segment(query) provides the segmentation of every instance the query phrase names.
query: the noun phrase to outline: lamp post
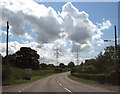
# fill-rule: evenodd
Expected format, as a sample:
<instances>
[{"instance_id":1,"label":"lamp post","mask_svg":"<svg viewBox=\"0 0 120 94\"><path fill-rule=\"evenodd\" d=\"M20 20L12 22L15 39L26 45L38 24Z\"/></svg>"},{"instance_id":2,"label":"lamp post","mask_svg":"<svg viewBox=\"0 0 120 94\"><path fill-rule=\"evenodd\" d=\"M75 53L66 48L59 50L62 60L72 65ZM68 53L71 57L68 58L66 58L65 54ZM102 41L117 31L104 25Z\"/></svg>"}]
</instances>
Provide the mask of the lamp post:
<instances>
[{"instance_id":1,"label":"lamp post","mask_svg":"<svg viewBox=\"0 0 120 94\"><path fill-rule=\"evenodd\" d=\"M115 28L115 40L114 41L112 40L104 40L104 42L112 41L115 42L115 61L116 71L115 69L116 77L116 82L117 86L119 83L118 78L119 80L119 76L118 65L118 55L117 42L117 36L116 25Z\"/></svg>"},{"instance_id":2,"label":"lamp post","mask_svg":"<svg viewBox=\"0 0 120 94\"><path fill-rule=\"evenodd\" d=\"M117 57L118 57L117 54L118 54L117 51L117 36L116 25L115 27L115 40L114 41L112 40L104 40L104 42L109 42L110 41L115 42L115 58L116 66L116 70L118 70Z\"/></svg>"}]
</instances>

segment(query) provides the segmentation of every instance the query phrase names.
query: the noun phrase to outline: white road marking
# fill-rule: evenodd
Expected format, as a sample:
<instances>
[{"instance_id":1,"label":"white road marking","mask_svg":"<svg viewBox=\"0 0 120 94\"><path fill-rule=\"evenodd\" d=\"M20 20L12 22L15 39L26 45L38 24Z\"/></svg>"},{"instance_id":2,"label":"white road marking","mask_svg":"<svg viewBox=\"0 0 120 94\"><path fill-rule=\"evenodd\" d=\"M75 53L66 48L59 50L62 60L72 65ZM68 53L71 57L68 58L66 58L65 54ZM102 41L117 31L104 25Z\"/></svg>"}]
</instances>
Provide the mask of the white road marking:
<instances>
[{"instance_id":1,"label":"white road marking","mask_svg":"<svg viewBox=\"0 0 120 94\"><path fill-rule=\"evenodd\" d=\"M57 79L57 83L67 91L71 93L73 92L68 89L64 87L63 86Z\"/></svg>"},{"instance_id":2,"label":"white road marking","mask_svg":"<svg viewBox=\"0 0 120 94\"><path fill-rule=\"evenodd\" d=\"M72 80L67 77L67 74L65 77L67 80L72 82L78 84L87 88L95 89L96 88L100 88L98 87L93 87L87 86L82 84L82 85L78 82Z\"/></svg>"},{"instance_id":3,"label":"white road marking","mask_svg":"<svg viewBox=\"0 0 120 94\"><path fill-rule=\"evenodd\" d=\"M17 91L20 92L22 91Z\"/></svg>"},{"instance_id":4,"label":"white road marking","mask_svg":"<svg viewBox=\"0 0 120 94\"><path fill-rule=\"evenodd\" d=\"M86 88L96 89L97 88L99 89L100 87L96 87L92 86L91 88L91 86L87 84L85 85L86 84L81 84L78 82L72 80L67 77L67 75L65 75L65 77L67 80L80 85ZM86 85L87 85L87 86L86 87ZM103 87L103 89L104 89L104 88Z\"/></svg>"},{"instance_id":5,"label":"white road marking","mask_svg":"<svg viewBox=\"0 0 120 94\"><path fill-rule=\"evenodd\" d=\"M72 93L69 89L65 88L64 87L65 90L71 93Z\"/></svg>"},{"instance_id":6,"label":"white road marking","mask_svg":"<svg viewBox=\"0 0 120 94\"><path fill-rule=\"evenodd\" d=\"M61 85L63 84L59 83L60 86L63 86Z\"/></svg>"},{"instance_id":7,"label":"white road marking","mask_svg":"<svg viewBox=\"0 0 120 94\"><path fill-rule=\"evenodd\" d=\"M24 89L23 87L22 92Z\"/></svg>"}]
</instances>

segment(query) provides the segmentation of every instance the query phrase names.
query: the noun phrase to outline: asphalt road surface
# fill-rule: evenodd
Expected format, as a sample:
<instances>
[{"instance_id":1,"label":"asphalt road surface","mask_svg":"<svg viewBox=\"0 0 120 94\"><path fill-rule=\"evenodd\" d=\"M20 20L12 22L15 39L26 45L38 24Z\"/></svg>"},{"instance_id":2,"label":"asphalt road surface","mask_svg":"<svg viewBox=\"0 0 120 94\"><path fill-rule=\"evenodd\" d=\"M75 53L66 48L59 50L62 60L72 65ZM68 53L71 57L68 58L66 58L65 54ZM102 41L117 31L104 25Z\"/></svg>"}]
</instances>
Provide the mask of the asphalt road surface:
<instances>
[{"instance_id":1,"label":"asphalt road surface","mask_svg":"<svg viewBox=\"0 0 120 94\"><path fill-rule=\"evenodd\" d=\"M45 78L43 78L38 80L30 83L20 84L19 85L7 86L3 87L3 92L67 92L71 93L76 92L107 92L105 93L110 92L115 92L111 90L105 88L99 87L85 83L74 81L72 80L67 76L71 73L67 72L65 73L56 74Z\"/></svg>"}]
</instances>

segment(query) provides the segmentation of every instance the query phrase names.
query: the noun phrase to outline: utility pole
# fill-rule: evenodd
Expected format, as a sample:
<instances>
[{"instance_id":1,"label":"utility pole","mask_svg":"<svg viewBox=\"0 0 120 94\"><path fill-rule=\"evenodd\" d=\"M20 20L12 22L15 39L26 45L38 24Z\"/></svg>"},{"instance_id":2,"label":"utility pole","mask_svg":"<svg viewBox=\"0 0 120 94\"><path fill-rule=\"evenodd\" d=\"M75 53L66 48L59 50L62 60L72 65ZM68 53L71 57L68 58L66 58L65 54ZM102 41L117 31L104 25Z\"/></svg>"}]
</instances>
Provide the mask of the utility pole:
<instances>
[{"instance_id":1,"label":"utility pole","mask_svg":"<svg viewBox=\"0 0 120 94\"><path fill-rule=\"evenodd\" d=\"M118 64L118 55L117 42L117 36L116 25L115 27L115 57L116 69L117 76L116 79L117 77L116 82L117 86L119 83L119 77Z\"/></svg>"},{"instance_id":2,"label":"utility pole","mask_svg":"<svg viewBox=\"0 0 120 94\"><path fill-rule=\"evenodd\" d=\"M8 56L8 36L9 30L8 32L9 28L9 24L7 20L7 33L6 46L6 56Z\"/></svg>"},{"instance_id":3,"label":"utility pole","mask_svg":"<svg viewBox=\"0 0 120 94\"><path fill-rule=\"evenodd\" d=\"M117 54L118 56L117 45L117 36L116 25L115 28L115 56L116 66L116 70L118 70L118 66L117 62L118 64L117 59L118 59L117 56L118 58Z\"/></svg>"}]
</instances>

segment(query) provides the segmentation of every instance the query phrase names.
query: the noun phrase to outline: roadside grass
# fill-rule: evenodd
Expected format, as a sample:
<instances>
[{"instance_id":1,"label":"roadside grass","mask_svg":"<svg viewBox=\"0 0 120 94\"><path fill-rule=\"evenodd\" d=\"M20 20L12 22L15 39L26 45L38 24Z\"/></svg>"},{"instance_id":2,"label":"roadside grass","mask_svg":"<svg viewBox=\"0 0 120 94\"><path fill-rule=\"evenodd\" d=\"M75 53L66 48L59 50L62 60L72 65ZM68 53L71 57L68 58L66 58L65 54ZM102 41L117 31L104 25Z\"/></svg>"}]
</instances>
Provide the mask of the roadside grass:
<instances>
[{"instance_id":1,"label":"roadside grass","mask_svg":"<svg viewBox=\"0 0 120 94\"><path fill-rule=\"evenodd\" d=\"M50 73L52 74L48 74L40 76L33 76L32 75L31 80L18 79L14 80L14 82L10 84L12 85L25 83L29 83L39 79L47 77L55 74L56 73Z\"/></svg>"},{"instance_id":2,"label":"roadside grass","mask_svg":"<svg viewBox=\"0 0 120 94\"><path fill-rule=\"evenodd\" d=\"M87 83L96 84L102 84L97 81L93 80L89 80L81 78L76 77L70 74L69 77L72 79L83 82ZM109 83L105 83L101 85L107 86L111 86L113 85Z\"/></svg>"},{"instance_id":3,"label":"roadside grass","mask_svg":"<svg viewBox=\"0 0 120 94\"><path fill-rule=\"evenodd\" d=\"M38 79L50 76L51 75L55 74L54 70L53 69L45 70L32 70L32 73L31 80L25 80L25 74L24 69L16 68L17 67L12 67L8 66L7 68L7 66L3 66L2 75L3 73L2 78L2 84L3 86L8 85L13 85L18 84L31 82Z\"/></svg>"},{"instance_id":4,"label":"roadside grass","mask_svg":"<svg viewBox=\"0 0 120 94\"><path fill-rule=\"evenodd\" d=\"M80 78L73 76L70 74L69 77L76 80L84 82L97 84L100 82L92 80L88 80L81 78Z\"/></svg>"}]
</instances>

